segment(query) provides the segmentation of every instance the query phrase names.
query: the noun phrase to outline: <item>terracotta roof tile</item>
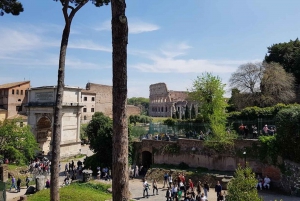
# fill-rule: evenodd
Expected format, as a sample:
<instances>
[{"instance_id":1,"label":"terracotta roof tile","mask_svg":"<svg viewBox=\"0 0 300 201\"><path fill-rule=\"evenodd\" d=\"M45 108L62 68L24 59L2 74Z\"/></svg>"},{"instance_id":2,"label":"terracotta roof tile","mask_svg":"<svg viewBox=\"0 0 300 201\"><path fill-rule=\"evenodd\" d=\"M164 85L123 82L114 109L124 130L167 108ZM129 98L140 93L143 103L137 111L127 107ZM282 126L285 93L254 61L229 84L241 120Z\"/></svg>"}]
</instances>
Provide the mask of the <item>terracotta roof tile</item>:
<instances>
[{"instance_id":1,"label":"terracotta roof tile","mask_svg":"<svg viewBox=\"0 0 300 201\"><path fill-rule=\"evenodd\" d=\"M4 89L10 88L20 85L30 83L30 81L21 81L23 82L18 82L8 83L0 85L0 90L1 88Z\"/></svg>"}]
</instances>

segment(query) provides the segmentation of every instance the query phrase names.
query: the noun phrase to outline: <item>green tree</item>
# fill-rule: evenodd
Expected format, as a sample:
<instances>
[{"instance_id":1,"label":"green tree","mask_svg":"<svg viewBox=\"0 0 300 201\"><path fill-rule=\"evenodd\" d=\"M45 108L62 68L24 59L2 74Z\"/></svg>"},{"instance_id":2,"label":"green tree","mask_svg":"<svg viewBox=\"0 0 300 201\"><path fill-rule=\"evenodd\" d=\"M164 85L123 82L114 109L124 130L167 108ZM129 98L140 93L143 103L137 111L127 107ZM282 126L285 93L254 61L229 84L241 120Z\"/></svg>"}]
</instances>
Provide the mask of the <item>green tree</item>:
<instances>
[{"instance_id":1,"label":"green tree","mask_svg":"<svg viewBox=\"0 0 300 201\"><path fill-rule=\"evenodd\" d=\"M75 15L89 0L54 0L59 1L62 5L62 10L65 22L65 25L63 30L60 48L59 64L58 73L57 87L56 98L56 103L54 109L53 133L52 150L52 160L51 177L50 200L53 201L60 201L59 192L59 168L60 154L61 134L62 104L64 87L65 67L66 54L69 38L71 27L72 22ZM95 6L99 7L105 4L106 6L111 0L90 0Z\"/></svg>"},{"instance_id":2,"label":"green tree","mask_svg":"<svg viewBox=\"0 0 300 201\"><path fill-rule=\"evenodd\" d=\"M90 145L89 146L91 150L95 153L100 153L99 155L99 159L104 165L108 165L110 166L112 162L112 136L113 132L112 125L112 120L101 112L97 112L93 115L92 119L89 123L86 128L86 134L88 137L90 141Z\"/></svg>"},{"instance_id":3,"label":"green tree","mask_svg":"<svg viewBox=\"0 0 300 201\"><path fill-rule=\"evenodd\" d=\"M283 158L291 160L298 163L300 162L300 154L299 156L300 148L300 123L299 125L300 119L300 107L299 105L297 106L293 106L289 108L283 109L278 112L275 119L276 120L277 132L276 139L277 147L280 152L280 154Z\"/></svg>"},{"instance_id":4,"label":"green tree","mask_svg":"<svg viewBox=\"0 0 300 201\"><path fill-rule=\"evenodd\" d=\"M226 197L226 201L263 201L263 199L259 196L256 188L255 188L257 184L257 180L255 177L255 173L253 173L251 168L249 167L242 168L240 165L236 170L234 177L228 184L228 194Z\"/></svg>"},{"instance_id":5,"label":"green tree","mask_svg":"<svg viewBox=\"0 0 300 201\"><path fill-rule=\"evenodd\" d=\"M0 3L0 16L3 16L4 14L5 13L15 15L19 15L21 11L22 13L24 10L22 4L17 0L1 0Z\"/></svg>"},{"instance_id":6,"label":"green tree","mask_svg":"<svg viewBox=\"0 0 300 201\"><path fill-rule=\"evenodd\" d=\"M125 14L126 6L125 0L112 0L111 4L112 16L112 45L113 53L112 51L113 77L113 150L112 171L113 181L112 179L113 197L113 201L129 201L129 187L128 164L128 123L126 111L127 95L127 55L128 33L128 22Z\"/></svg>"},{"instance_id":7,"label":"green tree","mask_svg":"<svg viewBox=\"0 0 300 201\"><path fill-rule=\"evenodd\" d=\"M201 75L203 76L198 76L196 80L193 81L193 86L189 93L189 98L194 101L198 103L199 107L200 113L203 117L204 121L210 123L211 130L215 137L219 140L225 137L226 131L225 133L226 127L226 118L225 109L227 105L224 98L225 91L224 89L225 85L224 85L219 77L215 76L210 73L205 73Z\"/></svg>"},{"instance_id":8,"label":"green tree","mask_svg":"<svg viewBox=\"0 0 300 201\"><path fill-rule=\"evenodd\" d=\"M24 127L19 126L19 122L18 118L13 120L6 120L2 122L0 120L0 158L7 158L20 164L24 164L33 159L35 155L39 148L35 138L31 131L29 126L22 126Z\"/></svg>"},{"instance_id":9,"label":"green tree","mask_svg":"<svg viewBox=\"0 0 300 201\"><path fill-rule=\"evenodd\" d=\"M149 98L139 97L131 97L133 98L129 98L127 101L127 104L136 106L141 107L142 111L141 110L141 114L147 115L148 114L149 104Z\"/></svg>"},{"instance_id":10,"label":"green tree","mask_svg":"<svg viewBox=\"0 0 300 201\"><path fill-rule=\"evenodd\" d=\"M300 42L298 38L295 41L291 40L288 42L273 44L272 46L268 47L268 52L266 56L265 57L265 61L269 63L274 62L278 63L282 65L286 72L291 73L293 74L296 79L296 83L300 85Z\"/></svg>"}]
</instances>

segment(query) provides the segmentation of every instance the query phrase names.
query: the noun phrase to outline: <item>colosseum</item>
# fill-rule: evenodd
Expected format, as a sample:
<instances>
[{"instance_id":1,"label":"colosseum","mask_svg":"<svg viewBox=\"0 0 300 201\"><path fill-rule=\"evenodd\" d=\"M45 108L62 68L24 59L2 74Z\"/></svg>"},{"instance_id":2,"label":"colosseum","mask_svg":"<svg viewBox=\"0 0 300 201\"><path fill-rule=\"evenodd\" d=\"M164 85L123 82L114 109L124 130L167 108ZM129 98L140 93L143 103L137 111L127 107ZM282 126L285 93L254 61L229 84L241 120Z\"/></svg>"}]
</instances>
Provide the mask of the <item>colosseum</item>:
<instances>
[{"instance_id":1,"label":"colosseum","mask_svg":"<svg viewBox=\"0 0 300 201\"><path fill-rule=\"evenodd\" d=\"M177 111L179 115L180 120L183 114L185 114L186 107L187 105L190 110L194 104L195 108L196 107L195 103L187 100L188 96L188 95L187 91L178 91L168 90L167 85L164 83L156 83L149 86L150 93L149 98L149 116L154 117L172 117Z\"/></svg>"}]
</instances>

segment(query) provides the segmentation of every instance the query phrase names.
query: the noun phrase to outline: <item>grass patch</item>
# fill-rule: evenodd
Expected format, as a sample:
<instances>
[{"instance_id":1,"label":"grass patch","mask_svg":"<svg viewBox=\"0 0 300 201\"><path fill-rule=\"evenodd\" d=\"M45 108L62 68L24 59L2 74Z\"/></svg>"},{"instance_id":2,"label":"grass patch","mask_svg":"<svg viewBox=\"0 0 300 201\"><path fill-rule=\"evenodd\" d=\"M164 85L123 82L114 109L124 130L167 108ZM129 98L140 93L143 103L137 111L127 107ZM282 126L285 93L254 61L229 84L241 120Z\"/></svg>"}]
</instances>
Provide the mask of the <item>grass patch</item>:
<instances>
[{"instance_id":1,"label":"grass patch","mask_svg":"<svg viewBox=\"0 0 300 201\"><path fill-rule=\"evenodd\" d=\"M168 119L168 117L151 117L152 119L152 123L163 123L164 120Z\"/></svg>"},{"instance_id":2,"label":"grass patch","mask_svg":"<svg viewBox=\"0 0 300 201\"><path fill-rule=\"evenodd\" d=\"M60 200L63 201L70 201L68 200L77 201L83 201L81 200L87 201L102 200L100 201L108 200L112 198L112 195L109 193L107 193L107 190L110 186L111 185L94 182L90 182L88 183L76 183L69 185L71 186L64 187L60 189ZM35 194L28 197L28 201L33 201L50 200L50 189L45 189L47 190L40 191Z\"/></svg>"},{"instance_id":3,"label":"grass patch","mask_svg":"<svg viewBox=\"0 0 300 201\"><path fill-rule=\"evenodd\" d=\"M61 160L61 162L71 162L71 160L73 160L81 158L86 157L86 154L79 154L74 156L73 156L69 158L64 158L66 159Z\"/></svg>"}]
</instances>

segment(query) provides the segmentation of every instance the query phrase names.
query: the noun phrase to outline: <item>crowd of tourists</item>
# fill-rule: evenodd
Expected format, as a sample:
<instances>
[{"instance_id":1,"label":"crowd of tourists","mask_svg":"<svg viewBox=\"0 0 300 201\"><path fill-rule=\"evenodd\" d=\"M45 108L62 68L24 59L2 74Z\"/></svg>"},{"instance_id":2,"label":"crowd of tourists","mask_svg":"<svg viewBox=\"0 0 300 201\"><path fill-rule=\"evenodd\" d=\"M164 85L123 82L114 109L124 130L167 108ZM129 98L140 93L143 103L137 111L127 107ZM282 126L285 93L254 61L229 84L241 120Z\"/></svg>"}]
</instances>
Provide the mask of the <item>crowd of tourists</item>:
<instances>
[{"instance_id":1,"label":"crowd of tourists","mask_svg":"<svg viewBox=\"0 0 300 201\"><path fill-rule=\"evenodd\" d=\"M198 181L195 186L194 183L191 179L186 180L184 173L179 173L177 177L174 179L171 173L165 172L163 180L163 188L167 188L165 196L167 201L181 201L182 199L185 201L208 201L208 194L210 187L207 181L202 182ZM145 177L143 184L143 197L149 197L150 186L152 190L153 195L158 195L158 184L156 179L152 180L152 185L148 183L147 179ZM222 187L219 180L215 186L215 191L217 195L217 201L225 201L225 191L222 192Z\"/></svg>"}]
</instances>

